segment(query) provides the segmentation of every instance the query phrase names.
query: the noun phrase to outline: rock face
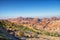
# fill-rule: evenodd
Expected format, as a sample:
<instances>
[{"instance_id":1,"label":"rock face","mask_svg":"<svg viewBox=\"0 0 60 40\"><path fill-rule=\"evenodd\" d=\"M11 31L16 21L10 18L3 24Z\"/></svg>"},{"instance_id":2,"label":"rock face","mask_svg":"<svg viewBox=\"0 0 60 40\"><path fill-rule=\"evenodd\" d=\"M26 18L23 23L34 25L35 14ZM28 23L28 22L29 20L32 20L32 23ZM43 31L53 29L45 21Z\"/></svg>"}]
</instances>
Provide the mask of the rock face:
<instances>
[{"instance_id":1,"label":"rock face","mask_svg":"<svg viewBox=\"0 0 60 40\"><path fill-rule=\"evenodd\" d=\"M60 20L54 20L56 21L52 21L46 26L46 30L53 32L55 32L60 33Z\"/></svg>"}]
</instances>

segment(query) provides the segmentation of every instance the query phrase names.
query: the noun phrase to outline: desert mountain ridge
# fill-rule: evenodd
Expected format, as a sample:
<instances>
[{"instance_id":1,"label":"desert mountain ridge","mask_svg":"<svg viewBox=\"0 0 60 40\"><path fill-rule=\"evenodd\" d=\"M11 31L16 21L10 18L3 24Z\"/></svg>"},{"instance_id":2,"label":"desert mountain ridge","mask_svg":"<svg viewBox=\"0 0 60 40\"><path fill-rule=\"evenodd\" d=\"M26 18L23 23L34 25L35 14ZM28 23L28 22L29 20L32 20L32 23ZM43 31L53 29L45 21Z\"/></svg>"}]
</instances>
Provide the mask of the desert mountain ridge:
<instances>
[{"instance_id":1,"label":"desert mountain ridge","mask_svg":"<svg viewBox=\"0 0 60 40\"><path fill-rule=\"evenodd\" d=\"M5 32L4 31L6 31L8 34L11 34L10 36L12 35L13 38L12 38L14 40L14 39L17 39L15 37L17 37L19 40L21 37L29 37L30 38L30 37L40 37L40 35L44 35L44 36L47 35L56 38L56 37L60 37L60 17L57 18L57 17L51 17L51 18L29 18L29 17L28 18L18 17L18 18L8 18L8 19L2 19L0 20L0 31L2 31L2 33L0 33L1 34L3 33L3 35L6 35L4 34ZM6 36L9 37L9 36ZM58 38L58 39L60 39ZM4 31L3 31L4 30ZM11 38L11 37L10 37ZM50 38L51 39L51 38ZM53 39L52 39L53 40Z\"/></svg>"},{"instance_id":2,"label":"desert mountain ridge","mask_svg":"<svg viewBox=\"0 0 60 40\"><path fill-rule=\"evenodd\" d=\"M47 30L45 29L51 30L55 31L56 28L56 30L57 31L58 30L60 30L59 27L60 29L60 17L56 17L46 18L40 18L42 19L38 18L32 18L26 17L28 18L19 17L17 18L12 18L8 19L8 21L18 24L25 25L23 26L33 27L39 29L43 29ZM58 28L57 30L56 27L57 28ZM52 29L50 29L50 28L51 28Z\"/></svg>"}]
</instances>

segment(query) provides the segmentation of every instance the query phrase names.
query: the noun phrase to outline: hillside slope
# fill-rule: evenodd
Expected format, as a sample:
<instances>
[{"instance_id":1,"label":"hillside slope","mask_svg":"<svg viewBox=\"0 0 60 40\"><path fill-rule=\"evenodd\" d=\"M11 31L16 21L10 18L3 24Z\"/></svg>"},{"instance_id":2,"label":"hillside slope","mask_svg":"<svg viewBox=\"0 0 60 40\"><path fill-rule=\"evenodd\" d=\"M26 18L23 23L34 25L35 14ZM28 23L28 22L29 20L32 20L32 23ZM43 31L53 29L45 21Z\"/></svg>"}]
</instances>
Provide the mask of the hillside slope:
<instances>
[{"instance_id":1,"label":"hillside slope","mask_svg":"<svg viewBox=\"0 0 60 40\"><path fill-rule=\"evenodd\" d=\"M58 37L58 39L60 38L60 19L57 19L57 18L52 18L52 19L49 19L49 18L39 19L39 18L17 18L17 19L14 18L14 19L6 19L6 20L0 20L0 34L5 35L6 36L6 38L10 38L14 40L18 40L21 39L21 37L26 37L26 38L40 38L41 37L44 36L44 38L48 38L50 40L49 38L54 38L54 39ZM1 30L3 33L1 33ZM48 37L50 37L48 38ZM10 37L9 36L10 36ZM42 39L43 40L43 39Z\"/></svg>"}]
</instances>

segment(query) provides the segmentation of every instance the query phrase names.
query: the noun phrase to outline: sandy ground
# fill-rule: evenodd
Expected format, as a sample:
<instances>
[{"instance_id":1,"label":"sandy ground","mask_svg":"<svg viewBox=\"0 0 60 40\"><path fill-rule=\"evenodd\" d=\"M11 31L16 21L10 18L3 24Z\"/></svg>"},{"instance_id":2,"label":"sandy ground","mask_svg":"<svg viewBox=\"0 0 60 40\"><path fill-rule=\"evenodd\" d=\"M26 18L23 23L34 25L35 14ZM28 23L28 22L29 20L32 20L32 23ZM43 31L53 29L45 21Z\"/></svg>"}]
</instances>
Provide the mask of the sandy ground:
<instances>
[{"instance_id":1,"label":"sandy ground","mask_svg":"<svg viewBox=\"0 0 60 40\"><path fill-rule=\"evenodd\" d=\"M42 35L41 34L39 38L28 38L25 40L60 40L60 37L55 37L51 36Z\"/></svg>"}]
</instances>

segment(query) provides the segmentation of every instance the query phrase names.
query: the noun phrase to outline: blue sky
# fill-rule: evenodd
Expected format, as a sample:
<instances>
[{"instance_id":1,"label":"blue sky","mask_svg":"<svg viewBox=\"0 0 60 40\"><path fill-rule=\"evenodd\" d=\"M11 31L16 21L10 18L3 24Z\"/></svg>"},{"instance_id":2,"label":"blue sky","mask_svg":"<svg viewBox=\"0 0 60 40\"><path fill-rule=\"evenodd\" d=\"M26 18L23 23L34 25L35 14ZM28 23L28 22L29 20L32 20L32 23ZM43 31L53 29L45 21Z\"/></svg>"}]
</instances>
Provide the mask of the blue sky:
<instances>
[{"instance_id":1,"label":"blue sky","mask_svg":"<svg viewBox=\"0 0 60 40\"><path fill-rule=\"evenodd\" d=\"M49 17L56 16L60 16L60 1L58 0L0 0L0 18L3 18L8 17L6 18L13 17L20 17L18 16L27 17Z\"/></svg>"}]
</instances>

